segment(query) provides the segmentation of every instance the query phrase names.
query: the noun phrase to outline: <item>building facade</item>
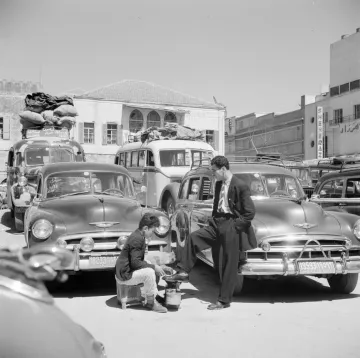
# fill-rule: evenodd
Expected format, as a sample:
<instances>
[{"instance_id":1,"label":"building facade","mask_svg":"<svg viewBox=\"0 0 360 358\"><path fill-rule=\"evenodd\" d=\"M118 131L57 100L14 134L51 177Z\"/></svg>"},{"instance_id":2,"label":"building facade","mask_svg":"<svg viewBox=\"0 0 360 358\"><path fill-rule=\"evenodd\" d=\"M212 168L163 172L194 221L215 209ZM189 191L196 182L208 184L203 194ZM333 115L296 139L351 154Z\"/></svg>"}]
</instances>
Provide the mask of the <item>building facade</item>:
<instances>
[{"instance_id":1,"label":"building facade","mask_svg":"<svg viewBox=\"0 0 360 358\"><path fill-rule=\"evenodd\" d=\"M313 159L341 155L352 154L360 152L359 140L360 136L360 29L359 27L353 35L343 35L340 40L330 45L330 88L323 93L315 97L315 101L305 107L305 159Z\"/></svg>"},{"instance_id":2,"label":"building facade","mask_svg":"<svg viewBox=\"0 0 360 358\"><path fill-rule=\"evenodd\" d=\"M83 146L88 160L101 160L105 162L113 162L118 147L127 142L130 136L141 130L154 126L162 126L166 123L176 123L203 131L206 141L212 145L219 153L223 154L225 150L224 133L225 108L219 105L203 101L154 84L140 81L127 80L74 97L74 104L79 114L73 135Z\"/></svg>"},{"instance_id":3,"label":"building facade","mask_svg":"<svg viewBox=\"0 0 360 358\"><path fill-rule=\"evenodd\" d=\"M236 160L236 157L243 156L253 156L257 153L281 153L285 156L304 158L304 118L305 96L303 96L301 108L295 111L279 114L274 113L262 114L253 113L238 117L227 118L225 126L226 136L226 156L231 160Z\"/></svg>"}]
</instances>

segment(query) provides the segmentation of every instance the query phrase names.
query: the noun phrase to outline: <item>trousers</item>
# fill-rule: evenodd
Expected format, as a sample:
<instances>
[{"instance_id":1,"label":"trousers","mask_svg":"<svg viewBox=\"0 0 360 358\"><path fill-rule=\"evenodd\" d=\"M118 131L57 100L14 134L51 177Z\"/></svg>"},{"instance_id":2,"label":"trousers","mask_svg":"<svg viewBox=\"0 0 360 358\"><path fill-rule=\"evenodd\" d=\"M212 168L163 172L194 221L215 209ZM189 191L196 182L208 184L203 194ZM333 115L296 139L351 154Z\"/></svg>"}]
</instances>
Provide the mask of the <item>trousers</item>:
<instances>
[{"instance_id":1,"label":"trousers","mask_svg":"<svg viewBox=\"0 0 360 358\"><path fill-rule=\"evenodd\" d=\"M185 244L180 260L177 266L181 269L189 273L195 264L197 259L197 253L211 247L213 252L214 266L219 269L220 282L218 301L226 304L231 302L238 274L239 252L239 234L235 228L234 219L230 217L216 217L210 220L209 225L196 231L191 234Z\"/></svg>"},{"instance_id":2,"label":"trousers","mask_svg":"<svg viewBox=\"0 0 360 358\"><path fill-rule=\"evenodd\" d=\"M148 268L145 268L133 271L131 279L124 281L122 281L122 284L129 285L136 285L142 283L144 284L144 286L140 288L142 297L149 296L155 295L155 298L158 293L156 279L155 271L151 268L147 267Z\"/></svg>"}]
</instances>

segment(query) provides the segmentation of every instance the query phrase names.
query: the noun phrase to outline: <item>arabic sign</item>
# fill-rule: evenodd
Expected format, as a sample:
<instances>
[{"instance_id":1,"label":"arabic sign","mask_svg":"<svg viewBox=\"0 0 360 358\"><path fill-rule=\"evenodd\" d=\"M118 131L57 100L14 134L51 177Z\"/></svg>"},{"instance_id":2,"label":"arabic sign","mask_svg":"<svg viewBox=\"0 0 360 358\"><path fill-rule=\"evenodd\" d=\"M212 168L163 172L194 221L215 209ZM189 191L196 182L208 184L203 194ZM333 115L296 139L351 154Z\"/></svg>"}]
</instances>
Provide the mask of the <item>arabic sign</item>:
<instances>
[{"instance_id":1,"label":"arabic sign","mask_svg":"<svg viewBox=\"0 0 360 358\"><path fill-rule=\"evenodd\" d=\"M323 107L317 107L317 132L316 149L317 147L317 157L318 159L322 159L323 157L323 138L324 134L323 121Z\"/></svg>"},{"instance_id":2,"label":"arabic sign","mask_svg":"<svg viewBox=\"0 0 360 358\"><path fill-rule=\"evenodd\" d=\"M28 129L26 132L26 138L43 137L56 137L64 139L69 139L69 132L68 128L56 129L52 127L48 127L50 128L34 129Z\"/></svg>"}]
</instances>

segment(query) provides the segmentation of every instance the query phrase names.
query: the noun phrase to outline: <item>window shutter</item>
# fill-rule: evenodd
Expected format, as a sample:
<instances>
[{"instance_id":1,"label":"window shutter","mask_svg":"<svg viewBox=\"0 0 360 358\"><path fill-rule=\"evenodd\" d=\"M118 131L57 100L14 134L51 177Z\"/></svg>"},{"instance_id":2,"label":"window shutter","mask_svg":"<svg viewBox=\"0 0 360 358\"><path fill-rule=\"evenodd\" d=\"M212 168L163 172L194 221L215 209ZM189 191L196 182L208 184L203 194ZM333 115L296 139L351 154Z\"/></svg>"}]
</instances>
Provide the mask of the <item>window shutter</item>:
<instances>
[{"instance_id":1,"label":"window shutter","mask_svg":"<svg viewBox=\"0 0 360 358\"><path fill-rule=\"evenodd\" d=\"M123 143L123 132L122 125L117 125L117 145L121 146Z\"/></svg>"},{"instance_id":2,"label":"window shutter","mask_svg":"<svg viewBox=\"0 0 360 358\"><path fill-rule=\"evenodd\" d=\"M82 144L84 143L84 123L82 122L78 122L78 135L79 143Z\"/></svg>"},{"instance_id":3,"label":"window shutter","mask_svg":"<svg viewBox=\"0 0 360 358\"><path fill-rule=\"evenodd\" d=\"M8 139L6 140L10 139L10 119L8 117L4 117L3 120L3 139Z\"/></svg>"},{"instance_id":4,"label":"window shutter","mask_svg":"<svg viewBox=\"0 0 360 358\"><path fill-rule=\"evenodd\" d=\"M107 145L107 125L106 123L102 125L102 143L103 145Z\"/></svg>"}]
</instances>

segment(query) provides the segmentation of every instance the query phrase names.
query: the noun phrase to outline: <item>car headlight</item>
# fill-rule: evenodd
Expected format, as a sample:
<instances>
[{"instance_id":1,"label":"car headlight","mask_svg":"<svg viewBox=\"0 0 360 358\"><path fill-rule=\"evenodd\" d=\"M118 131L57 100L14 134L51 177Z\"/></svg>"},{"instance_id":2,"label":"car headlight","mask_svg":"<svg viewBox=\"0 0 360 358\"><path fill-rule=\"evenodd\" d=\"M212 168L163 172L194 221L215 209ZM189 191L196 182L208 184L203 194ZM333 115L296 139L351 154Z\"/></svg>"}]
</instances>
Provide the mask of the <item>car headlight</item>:
<instances>
[{"instance_id":1,"label":"car headlight","mask_svg":"<svg viewBox=\"0 0 360 358\"><path fill-rule=\"evenodd\" d=\"M270 243L265 241L263 242L262 242L261 246L262 250L266 252L270 251L271 247Z\"/></svg>"},{"instance_id":2,"label":"car headlight","mask_svg":"<svg viewBox=\"0 0 360 358\"><path fill-rule=\"evenodd\" d=\"M28 182L27 178L25 176L21 176L18 180L18 185L21 186L26 186Z\"/></svg>"},{"instance_id":3,"label":"car headlight","mask_svg":"<svg viewBox=\"0 0 360 358\"><path fill-rule=\"evenodd\" d=\"M53 226L49 221L45 219L40 219L42 220L37 220L32 227L32 232L35 237L40 240L46 240L52 234L53 230Z\"/></svg>"},{"instance_id":4,"label":"car headlight","mask_svg":"<svg viewBox=\"0 0 360 358\"><path fill-rule=\"evenodd\" d=\"M356 237L356 238L360 240L360 220L359 220L357 221L356 222L354 226L353 231L353 232Z\"/></svg>"},{"instance_id":5,"label":"car headlight","mask_svg":"<svg viewBox=\"0 0 360 358\"><path fill-rule=\"evenodd\" d=\"M170 228L170 221L167 217L163 216L159 216L160 226L154 230L157 236L164 236L169 232Z\"/></svg>"}]
</instances>

